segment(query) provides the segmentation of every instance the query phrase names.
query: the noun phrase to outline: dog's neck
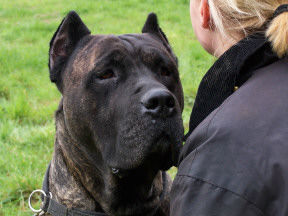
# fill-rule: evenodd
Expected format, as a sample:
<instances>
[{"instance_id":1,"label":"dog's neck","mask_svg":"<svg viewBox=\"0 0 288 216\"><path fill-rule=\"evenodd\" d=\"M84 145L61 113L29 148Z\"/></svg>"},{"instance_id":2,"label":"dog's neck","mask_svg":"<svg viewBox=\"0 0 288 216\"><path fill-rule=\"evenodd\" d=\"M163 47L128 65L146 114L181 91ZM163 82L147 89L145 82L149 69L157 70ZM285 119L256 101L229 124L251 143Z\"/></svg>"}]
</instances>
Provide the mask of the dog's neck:
<instances>
[{"instance_id":1,"label":"dog's neck","mask_svg":"<svg viewBox=\"0 0 288 216\"><path fill-rule=\"evenodd\" d=\"M87 184L90 178L87 176L89 171L87 170L77 170L78 167L70 160L63 150L63 146L69 144L72 148L74 147L73 142L74 142L67 133L67 129L65 126L62 101L61 102L55 116L56 118L56 137L53 157L51 163L49 175L49 189L53 196L53 199L69 208L79 208L79 209L103 212L102 208L100 206L93 196L92 197L87 188L87 186L94 187L90 184ZM78 151L75 148L74 151Z\"/></svg>"},{"instance_id":2,"label":"dog's neck","mask_svg":"<svg viewBox=\"0 0 288 216\"><path fill-rule=\"evenodd\" d=\"M79 208L79 209L103 212L99 204L94 199L87 190L80 180L80 178L76 172L71 171L68 165L61 149L56 144L54 154L51 163L49 175L49 189L53 196L53 199L69 208Z\"/></svg>"}]
</instances>

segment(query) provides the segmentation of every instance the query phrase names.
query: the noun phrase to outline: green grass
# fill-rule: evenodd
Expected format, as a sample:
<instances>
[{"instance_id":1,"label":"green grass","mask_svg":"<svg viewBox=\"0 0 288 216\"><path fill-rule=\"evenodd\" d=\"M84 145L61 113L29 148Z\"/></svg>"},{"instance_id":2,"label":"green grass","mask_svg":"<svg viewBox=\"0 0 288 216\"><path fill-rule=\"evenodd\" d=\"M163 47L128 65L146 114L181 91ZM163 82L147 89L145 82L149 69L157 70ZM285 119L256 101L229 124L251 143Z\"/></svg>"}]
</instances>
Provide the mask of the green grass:
<instances>
[{"instance_id":1,"label":"green grass","mask_svg":"<svg viewBox=\"0 0 288 216\"><path fill-rule=\"evenodd\" d=\"M207 55L196 40L191 27L189 15L189 0L176 0L172 1L156 0L68 0L10 0L0 0L0 136L0 216L31 215L27 207L27 197L32 190L41 187L43 177L48 163L52 156L55 130L53 116L57 106L60 96L56 88L49 80L47 64L48 58L48 46L50 39L64 16L71 10L76 10L87 25L94 34L109 34L136 33L140 32L148 13L154 10L158 15L161 26L167 35L179 59L181 79L183 84L185 95L185 108L183 116L186 129L198 85L203 75L213 62L213 58ZM177 169L172 169L169 174L175 175Z\"/></svg>"}]
</instances>

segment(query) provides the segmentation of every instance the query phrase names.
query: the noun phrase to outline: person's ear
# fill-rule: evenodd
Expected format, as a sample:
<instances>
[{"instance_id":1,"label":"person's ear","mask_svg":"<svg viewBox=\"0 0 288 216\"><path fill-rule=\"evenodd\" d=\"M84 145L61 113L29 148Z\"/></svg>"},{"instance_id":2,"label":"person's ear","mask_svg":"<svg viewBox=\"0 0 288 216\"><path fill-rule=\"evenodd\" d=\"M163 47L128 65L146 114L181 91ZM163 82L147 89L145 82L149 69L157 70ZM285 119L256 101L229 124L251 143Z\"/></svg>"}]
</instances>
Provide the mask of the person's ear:
<instances>
[{"instance_id":1,"label":"person's ear","mask_svg":"<svg viewBox=\"0 0 288 216\"><path fill-rule=\"evenodd\" d=\"M205 29L209 29L211 28L211 24L210 9L209 5L208 0L201 0L200 10L201 16L201 26Z\"/></svg>"}]
</instances>

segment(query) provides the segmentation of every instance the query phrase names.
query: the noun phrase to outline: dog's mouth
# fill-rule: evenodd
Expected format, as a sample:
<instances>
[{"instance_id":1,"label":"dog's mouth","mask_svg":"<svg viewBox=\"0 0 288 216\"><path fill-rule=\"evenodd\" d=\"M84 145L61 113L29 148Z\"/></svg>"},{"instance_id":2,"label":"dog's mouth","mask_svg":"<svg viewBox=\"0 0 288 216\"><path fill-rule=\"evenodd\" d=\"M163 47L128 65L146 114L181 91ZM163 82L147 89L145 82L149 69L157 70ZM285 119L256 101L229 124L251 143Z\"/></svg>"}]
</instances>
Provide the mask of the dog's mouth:
<instances>
[{"instance_id":1,"label":"dog's mouth","mask_svg":"<svg viewBox=\"0 0 288 216\"><path fill-rule=\"evenodd\" d=\"M163 171L165 171L174 166L177 164L180 150L180 146L173 142L177 142L174 140L167 134L163 132L155 141L153 145L152 146L151 154L154 154L156 161L159 165L159 169Z\"/></svg>"},{"instance_id":2,"label":"dog's mouth","mask_svg":"<svg viewBox=\"0 0 288 216\"><path fill-rule=\"evenodd\" d=\"M146 157L142 164L136 167L130 166L133 167L129 169L118 166L110 166L111 172L114 175L121 179L128 177L132 175L138 170L144 170L143 166L144 167L148 167L154 170L160 170L165 171L174 166L177 164L180 148L173 144L173 142L170 137L166 134L165 133L161 133L161 135L154 139L154 140L150 146L152 147L147 150L147 152L149 152Z\"/></svg>"}]
</instances>

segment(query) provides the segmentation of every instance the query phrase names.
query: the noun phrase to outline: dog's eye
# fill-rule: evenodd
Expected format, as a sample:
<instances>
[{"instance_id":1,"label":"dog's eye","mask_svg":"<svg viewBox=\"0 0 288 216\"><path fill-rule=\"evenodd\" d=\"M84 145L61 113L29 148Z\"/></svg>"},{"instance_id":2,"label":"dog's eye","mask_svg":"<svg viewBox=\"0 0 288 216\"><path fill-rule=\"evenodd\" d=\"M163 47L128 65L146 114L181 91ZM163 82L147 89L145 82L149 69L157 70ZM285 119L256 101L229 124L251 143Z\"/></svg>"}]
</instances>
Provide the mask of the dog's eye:
<instances>
[{"instance_id":1,"label":"dog's eye","mask_svg":"<svg viewBox=\"0 0 288 216\"><path fill-rule=\"evenodd\" d=\"M170 75L170 71L165 67L161 67L160 72L161 76L169 76Z\"/></svg>"},{"instance_id":2,"label":"dog's eye","mask_svg":"<svg viewBox=\"0 0 288 216\"><path fill-rule=\"evenodd\" d=\"M107 70L103 73L99 74L97 77L102 80L106 79L110 79L110 78L114 77L114 73L113 70L109 69L110 70Z\"/></svg>"}]
</instances>

